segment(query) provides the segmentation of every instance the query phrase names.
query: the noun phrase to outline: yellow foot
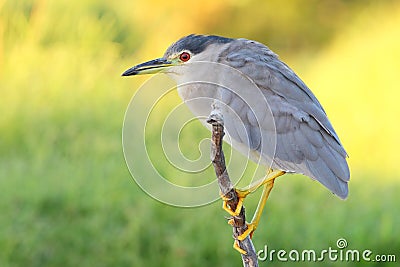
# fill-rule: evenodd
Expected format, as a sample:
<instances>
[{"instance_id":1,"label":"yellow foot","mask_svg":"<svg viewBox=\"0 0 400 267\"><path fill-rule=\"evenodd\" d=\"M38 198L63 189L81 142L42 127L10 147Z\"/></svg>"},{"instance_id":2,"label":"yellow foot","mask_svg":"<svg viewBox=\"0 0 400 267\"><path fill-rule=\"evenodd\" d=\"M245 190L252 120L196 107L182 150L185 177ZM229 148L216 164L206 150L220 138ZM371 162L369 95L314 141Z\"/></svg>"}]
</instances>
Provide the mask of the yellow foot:
<instances>
[{"instance_id":1,"label":"yellow foot","mask_svg":"<svg viewBox=\"0 0 400 267\"><path fill-rule=\"evenodd\" d=\"M251 191L244 191L235 189L236 192L238 197L238 203L235 210L233 212L232 210L227 203L230 199L231 198L228 198L224 195L221 194L221 197L223 201L223 205L222 208L232 216L238 216L240 212L243 205L243 201L245 198L250 192Z\"/></svg>"},{"instance_id":2,"label":"yellow foot","mask_svg":"<svg viewBox=\"0 0 400 267\"><path fill-rule=\"evenodd\" d=\"M256 225L253 223L247 223L246 222L247 228L242 234L237 237L237 238L239 241L243 241L246 237L250 235L250 237L251 239L253 234L256 229Z\"/></svg>"},{"instance_id":3,"label":"yellow foot","mask_svg":"<svg viewBox=\"0 0 400 267\"><path fill-rule=\"evenodd\" d=\"M252 223L249 224L247 223L246 222L247 228L244 233L243 233L236 238L238 239L234 241L233 248L237 250L240 253L245 255L248 253L240 247L239 242L239 241L243 241L246 237L250 235L250 238L252 238L252 236L255 230L255 225ZM228 224L233 225L234 223L233 219L229 219L231 220L228 220Z\"/></svg>"},{"instance_id":4,"label":"yellow foot","mask_svg":"<svg viewBox=\"0 0 400 267\"><path fill-rule=\"evenodd\" d=\"M254 223L246 223L247 227L247 229L240 235L236 238L240 241L243 241L249 234L251 239L253 234L256 229L256 224ZM234 226L234 219L232 218L228 220L228 224L231 224L229 225Z\"/></svg>"},{"instance_id":5,"label":"yellow foot","mask_svg":"<svg viewBox=\"0 0 400 267\"><path fill-rule=\"evenodd\" d=\"M242 249L239 245L239 241L237 240L235 240L233 246L234 250L235 249L240 253L246 255L247 253L246 251Z\"/></svg>"}]
</instances>

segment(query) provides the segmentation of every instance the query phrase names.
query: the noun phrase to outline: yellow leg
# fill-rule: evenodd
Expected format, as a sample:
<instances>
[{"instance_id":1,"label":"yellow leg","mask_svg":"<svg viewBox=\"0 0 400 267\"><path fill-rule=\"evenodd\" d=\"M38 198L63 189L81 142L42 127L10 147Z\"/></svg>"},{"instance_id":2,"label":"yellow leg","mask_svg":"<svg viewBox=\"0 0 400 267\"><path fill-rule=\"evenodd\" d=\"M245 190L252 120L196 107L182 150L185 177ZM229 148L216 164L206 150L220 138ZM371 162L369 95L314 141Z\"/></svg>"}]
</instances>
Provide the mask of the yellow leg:
<instances>
[{"instance_id":1,"label":"yellow leg","mask_svg":"<svg viewBox=\"0 0 400 267\"><path fill-rule=\"evenodd\" d=\"M247 195L255 191L260 187L264 185L278 177L284 174L286 172L280 171L273 171L272 169L268 169L267 177L259 183L257 183L249 187L248 189L244 190L235 189L236 192L238 197L238 204L235 210L233 212L227 204L228 198L227 198L223 195L221 195L222 201L223 199L223 204L222 208L232 216L238 216L240 212L243 205L243 202Z\"/></svg>"},{"instance_id":2,"label":"yellow leg","mask_svg":"<svg viewBox=\"0 0 400 267\"><path fill-rule=\"evenodd\" d=\"M245 252L239 245L239 241L242 241L250 235L250 239L252 236L257 227L267 200L270 193L272 189L274 184L274 180L270 180L267 184L264 185L264 188L255 213L254 215L251 223L247 224L247 228L242 234L237 237L237 240L234 241L233 248L235 249L242 254L246 254L246 250ZM227 223L233 225L233 219L230 219Z\"/></svg>"},{"instance_id":3,"label":"yellow leg","mask_svg":"<svg viewBox=\"0 0 400 267\"><path fill-rule=\"evenodd\" d=\"M240 194L245 195L245 196L255 191L260 187L263 185L267 184L269 181L273 180L278 177L286 173L284 171L276 170L269 169L267 173L267 174L266 178L261 181L261 182L250 185L250 187L244 190L235 190L240 192Z\"/></svg>"},{"instance_id":4,"label":"yellow leg","mask_svg":"<svg viewBox=\"0 0 400 267\"><path fill-rule=\"evenodd\" d=\"M243 240L248 236L252 237L253 234L257 227L261 217L264 208L270 193L274 185L274 180L278 177L286 173L282 171L275 171L269 170L267 178L261 183L251 188L247 191L252 192L251 189L255 188L255 190L262 185L264 185L264 188L256 210L251 222L251 223L247 224L247 228L244 233L237 237L237 240L241 241Z\"/></svg>"},{"instance_id":5,"label":"yellow leg","mask_svg":"<svg viewBox=\"0 0 400 267\"><path fill-rule=\"evenodd\" d=\"M242 254L247 254L239 245L239 241L243 241L246 237L250 235L250 239L257 227L267 200L272 189L274 185L274 179L286 173L283 171L275 171L269 168L266 178L260 182L250 186L247 190L241 190L235 189L238 197L238 203L236 208L233 212L227 203L230 199L223 195L220 196L223 200L223 209L228 212L232 216L238 216L240 212L243 205L244 200L247 195L255 191L264 184L264 188L256 210L251 222L252 223L247 224L247 228L244 233L237 237L237 238L234 242L233 246L236 250ZM233 218L228 221L229 224L233 225Z\"/></svg>"},{"instance_id":6,"label":"yellow leg","mask_svg":"<svg viewBox=\"0 0 400 267\"><path fill-rule=\"evenodd\" d=\"M251 238L252 236L257 227L259 222L264 208L270 193L274 185L274 178L264 185L264 188L262 194L251 222L250 224L247 224L247 229L244 233L237 237L238 240L241 241L245 239L249 234Z\"/></svg>"}]
</instances>

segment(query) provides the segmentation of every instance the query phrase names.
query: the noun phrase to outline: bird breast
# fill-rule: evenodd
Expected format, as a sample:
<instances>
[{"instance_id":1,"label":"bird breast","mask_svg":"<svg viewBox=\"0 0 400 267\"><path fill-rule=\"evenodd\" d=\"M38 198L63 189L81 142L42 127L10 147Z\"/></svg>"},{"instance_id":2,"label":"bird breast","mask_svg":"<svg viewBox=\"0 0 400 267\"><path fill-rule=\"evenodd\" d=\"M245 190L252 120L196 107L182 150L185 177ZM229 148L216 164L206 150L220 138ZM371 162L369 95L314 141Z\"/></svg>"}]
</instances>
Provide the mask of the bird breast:
<instances>
[{"instance_id":1,"label":"bird breast","mask_svg":"<svg viewBox=\"0 0 400 267\"><path fill-rule=\"evenodd\" d=\"M226 136L225 140L234 148L245 156L258 163L266 165L270 165L274 154L275 146L274 124L272 116L267 106L259 96L244 96L239 94L230 88L228 89L215 84L207 83L197 83L178 84L178 93L194 115L199 118L203 125L210 129L206 121L213 108L217 108L223 116ZM250 104L245 98L257 99L256 103Z\"/></svg>"}]
</instances>

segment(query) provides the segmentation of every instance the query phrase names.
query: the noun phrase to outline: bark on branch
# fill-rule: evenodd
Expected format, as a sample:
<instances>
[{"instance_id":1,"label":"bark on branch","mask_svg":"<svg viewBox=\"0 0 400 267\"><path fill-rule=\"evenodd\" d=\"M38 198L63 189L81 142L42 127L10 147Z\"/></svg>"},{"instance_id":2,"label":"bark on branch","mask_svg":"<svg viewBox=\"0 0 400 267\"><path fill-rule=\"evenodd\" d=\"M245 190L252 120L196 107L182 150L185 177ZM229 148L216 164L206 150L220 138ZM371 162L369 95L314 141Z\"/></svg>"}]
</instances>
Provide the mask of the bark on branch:
<instances>
[{"instance_id":1,"label":"bark on branch","mask_svg":"<svg viewBox=\"0 0 400 267\"><path fill-rule=\"evenodd\" d=\"M224 126L222 114L219 113L218 110L213 110L208 119L207 122L212 125L211 159L214 167L221 193L229 199L227 203L232 211L234 211L238 204L238 197L231 182L226 168L224 155L222 147L224 132ZM250 267L258 266L257 255L253 244L249 236L247 238L240 242L240 247L248 253L244 254L241 254L242 258L243 266ZM233 236L237 241L237 236L241 235L247 228L246 223L244 205L242 207L239 215L233 217L234 222L233 227Z\"/></svg>"}]
</instances>

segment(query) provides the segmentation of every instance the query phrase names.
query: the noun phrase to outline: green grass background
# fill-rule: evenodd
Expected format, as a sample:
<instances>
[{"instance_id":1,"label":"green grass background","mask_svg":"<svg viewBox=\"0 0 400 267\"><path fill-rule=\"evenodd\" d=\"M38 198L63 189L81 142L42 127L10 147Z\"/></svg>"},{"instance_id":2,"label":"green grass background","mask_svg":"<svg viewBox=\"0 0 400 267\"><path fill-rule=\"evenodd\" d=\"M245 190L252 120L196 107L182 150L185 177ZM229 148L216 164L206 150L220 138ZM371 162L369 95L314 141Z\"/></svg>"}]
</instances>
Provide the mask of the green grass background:
<instances>
[{"instance_id":1,"label":"green grass background","mask_svg":"<svg viewBox=\"0 0 400 267\"><path fill-rule=\"evenodd\" d=\"M299 175L288 175L278 180L253 240L257 250L267 245L272 249L325 249L335 247L337 238L346 238L351 249L369 249L375 254L396 254L397 263L323 262L324 266L396 266L400 260L400 186L398 166L399 128L396 121L400 111L397 103L400 96L398 91L400 7L396 1L328 1L322 6L316 0L302 6L302 1L294 1L279 7L281 1L206 1L201 4L194 2L185 10L185 1L93 1L3 1L0 7L0 266L241 266L240 255L232 249L231 227L226 224L220 201L200 208L176 208L157 202L144 193L131 178L122 154L121 133L125 110L134 92L147 77L122 79L119 74L132 65L146 59L160 56L169 43L190 32L201 32L253 38L267 43L304 77L317 94L337 129L350 155L352 174L349 200L340 201L317 183ZM245 202L249 214L255 209L258 193ZM263 11L267 14L260 21L246 24L253 15ZM275 261L260 266L282 266L287 264ZM290 263L301 267L306 263ZM166 174L172 171L165 167Z\"/></svg>"}]
</instances>

